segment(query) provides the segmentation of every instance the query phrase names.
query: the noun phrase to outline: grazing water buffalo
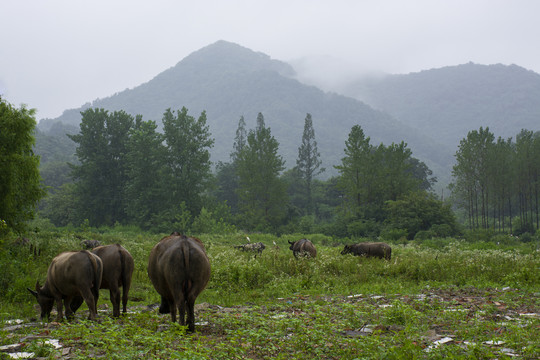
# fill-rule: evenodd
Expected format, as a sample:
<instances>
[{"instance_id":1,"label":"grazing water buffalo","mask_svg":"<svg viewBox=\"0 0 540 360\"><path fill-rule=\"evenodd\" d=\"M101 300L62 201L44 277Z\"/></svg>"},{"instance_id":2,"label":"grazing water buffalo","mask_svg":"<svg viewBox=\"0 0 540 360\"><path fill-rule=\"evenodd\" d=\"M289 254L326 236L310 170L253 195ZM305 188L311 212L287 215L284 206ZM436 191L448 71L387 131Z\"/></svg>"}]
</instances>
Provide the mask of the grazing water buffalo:
<instances>
[{"instance_id":1,"label":"grazing water buffalo","mask_svg":"<svg viewBox=\"0 0 540 360\"><path fill-rule=\"evenodd\" d=\"M187 319L188 331L192 332L195 330L194 311L195 300L206 286L210 277L210 264L203 244L199 239L173 233L172 235L165 237L157 244L152 249L149 257L148 270L149 277L156 291L161 295L162 303L160 309L161 313L171 312L171 320L175 323L177 308L179 313L179 325L185 325L185 314L187 305Z\"/></svg>"},{"instance_id":2,"label":"grazing water buffalo","mask_svg":"<svg viewBox=\"0 0 540 360\"><path fill-rule=\"evenodd\" d=\"M120 298L122 297L123 312L126 313L127 309L128 295L134 269L134 261L132 256L125 248L118 244L112 245L98 246L91 251L102 260L103 266L103 274L100 289L110 289L110 299L113 306L113 317L120 317ZM83 299L80 297L73 299L71 306L72 311L75 312L82 303ZM120 293L120 287L122 287L122 296Z\"/></svg>"},{"instance_id":3,"label":"grazing water buffalo","mask_svg":"<svg viewBox=\"0 0 540 360\"><path fill-rule=\"evenodd\" d=\"M85 250L75 252L65 252L60 254L53 259L47 273L47 278L42 288L37 281L35 291L28 289L36 298L40 306L42 319L48 319L51 311L55 302L57 307L57 321L61 321L63 317L62 299L66 310L66 317L70 318L72 314L70 305L73 298L79 296L83 298L87 305L89 310L89 319L95 320L97 315L97 302L99 298L99 288L102 279L103 267L101 259L97 256Z\"/></svg>"},{"instance_id":4,"label":"grazing water buffalo","mask_svg":"<svg viewBox=\"0 0 540 360\"><path fill-rule=\"evenodd\" d=\"M383 258L390 261L391 255L391 248L388 244L380 242L366 242L350 245L345 245L344 250L340 253L343 255L350 253L356 256L361 256Z\"/></svg>"},{"instance_id":5,"label":"grazing water buffalo","mask_svg":"<svg viewBox=\"0 0 540 360\"><path fill-rule=\"evenodd\" d=\"M243 251L248 251L253 252L255 253L255 257L258 255L262 254L262 251L266 248L264 244L262 242L259 242L255 243L250 243L241 245L237 245L233 247L240 249Z\"/></svg>"},{"instance_id":6,"label":"grazing water buffalo","mask_svg":"<svg viewBox=\"0 0 540 360\"><path fill-rule=\"evenodd\" d=\"M293 251L293 255L298 258L300 256L310 257L315 258L317 254L316 248L315 247L311 241L307 239L302 239L294 242L288 241L290 245L289 249Z\"/></svg>"}]
</instances>

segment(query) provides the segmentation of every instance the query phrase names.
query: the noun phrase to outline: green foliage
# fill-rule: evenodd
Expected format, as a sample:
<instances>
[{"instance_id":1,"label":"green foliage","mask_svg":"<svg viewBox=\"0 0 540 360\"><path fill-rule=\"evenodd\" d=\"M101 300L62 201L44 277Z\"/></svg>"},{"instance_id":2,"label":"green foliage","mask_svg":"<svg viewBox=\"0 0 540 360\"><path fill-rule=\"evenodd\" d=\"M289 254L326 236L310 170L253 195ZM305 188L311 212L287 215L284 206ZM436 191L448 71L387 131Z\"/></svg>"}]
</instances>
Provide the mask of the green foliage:
<instances>
[{"instance_id":1,"label":"green foliage","mask_svg":"<svg viewBox=\"0 0 540 360\"><path fill-rule=\"evenodd\" d=\"M540 227L540 207L538 199L540 188L540 166L537 160L540 155L540 135L524 129L516 136L516 140L499 138L495 143L495 137L489 130L481 128L477 131L470 131L466 138L461 141L459 149L456 153L456 164L453 168L454 181L452 185L452 192L458 206L467 212L467 222L470 229L482 228L486 229L490 227L499 231L510 231L520 234L526 232L532 233Z\"/></svg>"},{"instance_id":2,"label":"green foliage","mask_svg":"<svg viewBox=\"0 0 540 360\"><path fill-rule=\"evenodd\" d=\"M164 137L167 149L166 162L166 170L164 176L167 187L166 197L161 205L164 209L184 201L190 213L195 214L199 212L202 206L202 195L208 188L211 179L210 164L210 151L215 141L211 137L204 110L197 119L189 115L187 108L183 107L175 113L168 108L163 115Z\"/></svg>"},{"instance_id":3,"label":"green foliage","mask_svg":"<svg viewBox=\"0 0 540 360\"><path fill-rule=\"evenodd\" d=\"M257 120L257 126L255 130L250 130L247 139L247 143L237 155L236 164L237 175L239 180L239 187L237 191L244 221L241 225L251 229L269 230L278 226L284 219L287 200L284 183L279 178L279 174L284 168L284 162L278 152L279 144L271 134L271 130L265 126L263 114L259 113Z\"/></svg>"},{"instance_id":4,"label":"green foliage","mask_svg":"<svg viewBox=\"0 0 540 360\"><path fill-rule=\"evenodd\" d=\"M326 169L320 167L322 163L315 138L315 134L311 113L306 115L301 145L298 149L298 157L296 163L296 169L298 172L304 183L303 190L306 201L306 211L307 215L312 215L314 208L312 189L314 178Z\"/></svg>"},{"instance_id":5,"label":"green foliage","mask_svg":"<svg viewBox=\"0 0 540 360\"><path fill-rule=\"evenodd\" d=\"M203 207L199 215L195 218L191 227L191 232L199 234L229 234L237 232L235 226L228 223L221 217L216 219L216 214L210 211Z\"/></svg>"},{"instance_id":6,"label":"green foliage","mask_svg":"<svg viewBox=\"0 0 540 360\"><path fill-rule=\"evenodd\" d=\"M74 206L77 200L77 186L73 183L65 183L58 190L53 193L49 192L43 201L40 215L49 219L56 226L78 225L81 221L78 211Z\"/></svg>"},{"instance_id":7,"label":"green foliage","mask_svg":"<svg viewBox=\"0 0 540 360\"><path fill-rule=\"evenodd\" d=\"M384 206L386 201L395 201L412 192L418 191L430 182L425 165L413 159L411 150L407 148L404 142L397 144L392 143L388 148L382 144L377 147L370 145L370 138L365 136L364 132L359 125L354 125L345 144L345 156L342 160L342 164L334 167L340 172L337 185L344 195L344 215L347 217L363 219L372 219L378 222L382 222L386 216ZM418 174L423 174L424 178L418 178Z\"/></svg>"},{"instance_id":8,"label":"green foliage","mask_svg":"<svg viewBox=\"0 0 540 360\"><path fill-rule=\"evenodd\" d=\"M458 226L457 221L449 205L444 203L436 198L435 195L423 191L419 192L411 192L402 196L401 198L395 201L390 200L386 202L386 207L387 218L384 224L389 228L401 229L405 231L408 239L413 239L419 231L424 231L431 230L435 235L444 237L449 236L455 236L458 232Z\"/></svg>"},{"instance_id":9,"label":"green foliage","mask_svg":"<svg viewBox=\"0 0 540 360\"><path fill-rule=\"evenodd\" d=\"M485 344L489 340L500 340L517 354L526 358L538 358L538 320L517 314L538 312L540 308L536 291L540 285L539 260L534 246L517 242L504 247L495 243L472 243L438 238L436 246L412 242L406 245L393 244L392 261L340 255L343 244L352 241L318 234L295 234L278 237L268 234L248 234L252 242L262 241L267 247L258 258L232 247L245 242L245 233L199 235L206 246L212 267L212 275L207 289L198 297L196 311L197 333L187 336L184 327L170 323L170 315L159 315L147 305L159 303L159 297L150 283L146 271L148 253L164 234L144 233L134 227L116 226L98 229L86 226L83 232L58 231L32 234L29 243L42 251L37 255L29 245L17 245L14 240L1 253L0 286L0 320L35 317L34 298L25 290L44 278L49 261L60 251L79 248L81 238L97 239L105 244L120 243L130 251L135 260L135 271L128 304L130 312L120 318L110 318L108 310L100 313L98 323L85 320L86 310L77 311L76 320L47 328L48 335L70 350L70 356L85 358L191 358L195 359L266 358L353 358L361 355L368 358L442 358L473 353L481 357L504 357L501 348ZM43 333L43 327L24 326L16 330L0 330L0 345L19 342L24 344L23 351L32 351L42 356L59 357L61 352L31 335ZM317 246L318 254L315 259L294 259L287 242L309 237ZM453 343L436 346L434 341L452 333ZM98 304L102 310L109 304L108 292L103 290ZM465 341L476 345L464 345Z\"/></svg>"},{"instance_id":10,"label":"green foliage","mask_svg":"<svg viewBox=\"0 0 540 360\"><path fill-rule=\"evenodd\" d=\"M129 132L133 125L134 119L123 111L117 111L110 113L103 109L88 109L81 113L82 117L79 134L69 136L77 145L76 153L81 165L72 165L74 179L77 180L75 184L75 197L72 202L75 208L79 219L88 219L92 225L111 225L118 221L124 221L126 217L125 212L126 204L124 194L126 179L126 165L127 143Z\"/></svg>"},{"instance_id":11,"label":"green foliage","mask_svg":"<svg viewBox=\"0 0 540 360\"><path fill-rule=\"evenodd\" d=\"M23 106L17 109L0 97L0 219L10 228L21 232L24 228L24 222L32 218L38 201L44 196L45 192L40 183L41 178L39 172L39 157L34 154L32 147L35 141L34 134L35 122L35 110L30 110Z\"/></svg>"},{"instance_id":12,"label":"green foliage","mask_svg":"<svg viewBox=\"0 0 540 360\"><path fill-rule=\"evenodd\" d=\"M127 152L126 159L126 175L127 179L124 190L126 207L126 214L130 223L134 223L148 230L152 225L152 217L163 209L168 191L165 180L165 167L166 149L163 144L164 136L156 132L157 126L154 121L144 121L137 116L134 127L130 131L126 147Z\"/></svg>"}]
</instances>

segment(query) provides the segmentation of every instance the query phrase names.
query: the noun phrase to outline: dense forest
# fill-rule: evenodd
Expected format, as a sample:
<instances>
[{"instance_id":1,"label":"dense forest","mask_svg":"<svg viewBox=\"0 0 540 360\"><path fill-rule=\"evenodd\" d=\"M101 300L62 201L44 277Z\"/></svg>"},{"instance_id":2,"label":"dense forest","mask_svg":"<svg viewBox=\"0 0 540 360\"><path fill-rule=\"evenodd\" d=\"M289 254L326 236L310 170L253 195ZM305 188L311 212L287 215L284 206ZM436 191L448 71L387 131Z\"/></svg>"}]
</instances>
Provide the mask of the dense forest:
<instances>
[{"instance_id":1,"label":"dense forest","mask_svg":"<svg viewBox=\"0 0 540 360\"><path fill-rule=\"evenodd\" d=\"M452 188L458 206L466 210L468 225L472 228L492 229L496 231L523 233L533 233L540 228L539 206L540 202L540 134L524 129L516 137L515 141L510 138L506 139L499 137L495 141L495 136L489 129L480 127L478 131L471 131L460 143L456 156L457 163L453 168L454 181Z\"/></svg>"},{"instance_id":2,"label":"dense forest","mask_svg":"<svg viewBox=\"0 0 540 360\"><path fill-rule=\"evenodd\" d=\"M266 124L263 113L258 113L255 129L247 129L244 117L240 117L228 162L219 162L213 169L209 154L214 142L207 124L207 116L204 111L195 119L185 107L180 110L165 109L162 120L164 132L159 132L155 121L134 117L122 111L110 112L103 109L88 109L83 112L79 133L68 135L76 145L76 160L63 170L73 180L58 186L51 184L50 194L41 204L40 216L48 219L56 226L79 225L85 221L93 227L111 226L117 223L136 225L143 229L165 232L172 228L185 232L223 232L239 230L284 233L299 231L338 234L342 236L377 236L385 231L413 238L417 232L443 228L446 233L453 234L459 230L449 206L444 204L429 192L436 180L427 166L413 156L405 143L373 146L359 124L353 127L344 146L345 156L336 170L340 175L321 181L319 175L323 173L312 116L308 113L305 117L302 137L298 139L298 155L295 167L287 169L279 150L279 144ZM411 203L429 205L429 213L409 215L399 210ZM405 218L409 216L422 217L413 227Z\"/></svg>"},{"instance_id":3,"label":"dense forest","mask_svg":"<svg viewBox=\"0 0 540 360\"><path fill-rule=\"evenodd\" d=\"M460 142L453 171L452 195L443 201L434 194L433 187L437 180L427 165L415 158L405 142L374 145L360 125L353 125L343 146L344 157L334 168L338 175L322 180L320 175L327 170L322 166L312 114L305 114L303 135L298 139L296 166L288 169L280 153L280 147L262 113L257 114L255 129L247 129L245 118L240 116L228 160L212 164L210 153L215 141L207 124L207 115L204 111L196 118L184 107L179 110L165 109L162 118L163 130L159 132L157 122L123 112L92 108L82 111L80 128L67 135L73 144L74 156L65 157L47 150L59 146L45 136L40 144L43 162L39 175L29 176L28 188L20 177L30 173L40 160L32 151L35 121L32 111L14 108L3 100L3 128L10 128L9 121L25 119L27 126L17 129L21 134L6 135L4 159L14 159L2 164L4 169L2 223L18 231L24 229L23 223L34 215L32 209L41 197L37 214L41 222L61 227L79 226L106 227L121 224L156 232L166 232L172 229L187 233L264 232L278 234L299 232L351 237L410 239L435 236L455 236L465 228L531 235L539 228L540 135L524 129L514 140L495 137L488 128L472 131ZM20 174L14 171L13 162L26 156L29 168ZM18 137L25 138L26 146L18 148L8 142ZM20 191L25 191L28 198L17 208ZM35 182L40 177L42 181L38 188Z\"/></svg>"}]
</instances>

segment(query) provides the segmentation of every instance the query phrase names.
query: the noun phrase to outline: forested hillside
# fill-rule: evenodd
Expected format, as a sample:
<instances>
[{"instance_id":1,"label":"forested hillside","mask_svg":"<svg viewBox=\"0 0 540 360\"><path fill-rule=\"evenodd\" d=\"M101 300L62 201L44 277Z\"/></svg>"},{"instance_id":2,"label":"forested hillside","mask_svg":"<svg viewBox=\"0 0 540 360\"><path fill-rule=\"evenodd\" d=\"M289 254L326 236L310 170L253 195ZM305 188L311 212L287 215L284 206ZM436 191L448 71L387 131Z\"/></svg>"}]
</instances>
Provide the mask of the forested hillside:
<instances>
[{"instance_id":1,"label":"forested hillside","mask_svg":"<svg viewBox=\"0 0 540 360\"><path fill-rule=\"evenodd\" d=\"M487 127L497 135L504 138L514 137L523 129L540 131L540 75L515 65L482 65L469 63L457 66L451 66L402 75L391 75L356 80L340 88L340 92L365 102L375 108L388 113L408 125L416 128L424 134L455 150L460 140L466 136L469 131Z\"/></svg>"},{"instance_id":2,"label":"forested hillside","mask_svg":"<svg viewBox=\"0 0 540 360\"><path fill-rule=\"evenodd\" d=\"M328 176L334 173L333 165L338 165L343 155L344 143L352 125L360 124L375 144L383 142L388 145L405 141L413 151L414 156L425 162L437 176L451 167L452 155L431 139L420 135L413 129L397 121L389 115L373 109L361 102L341 95L326 93L314 87L305 85L291 78L294 71L289 65L237 45L222 40L187 56L175 66L163 72L148 82L139 86L87 104L81 108L68 110L59 118L40 120L39 128L46 131L57 121L77 126L81 118L80 111L90 107L104 108L111 110L123 110L132 115L142 114L144 120L155 120L161 129L161 118L167 108L180 109L184 106L192 113L197 114L205 110L210 131L215 140L215 144L211 151L213 162L228 161L231 152L237 123L240 117L244 116L248 128L254 128L257 114L261 112L280 145L280 152L286 161L285 168L293 168L301 141L305 113L311 113L323 164L329 170L323 174Z\"/></svg>"}]
</instances>

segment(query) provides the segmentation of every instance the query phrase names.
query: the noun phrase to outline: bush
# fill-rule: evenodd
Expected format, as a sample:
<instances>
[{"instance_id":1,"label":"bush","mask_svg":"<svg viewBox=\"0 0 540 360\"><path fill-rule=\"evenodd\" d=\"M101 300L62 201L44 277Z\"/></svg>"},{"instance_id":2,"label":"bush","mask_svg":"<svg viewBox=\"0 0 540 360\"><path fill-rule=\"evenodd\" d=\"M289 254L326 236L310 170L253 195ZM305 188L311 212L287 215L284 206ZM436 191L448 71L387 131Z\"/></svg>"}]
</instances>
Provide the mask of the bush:
<instances>
[{"instance_id":1,"label":"bush","mask_svg":"<svg viewBox=\"0 0 540 360\"><path fill-rule=\"evenodd\" d=\"M519 236L526 233L532 234L535 233L534 225L532 223L528 222L523 223L517 219L515 219L513 224L513 234Z\"/></svg>"},{"instance_id":2,"label":"bush","mask_svg":"<svg viewBox=\"0 0 540 360\"><path fill-rule=\"evenodd\" d=\"M464 236L465 240L472 243L475 242L487 242L491 240L495 233L492 229L475 229L473 230L465 231Z\"/></svg>"},{"instance_id":3,"label":"bush","mask_svg":"<svg viewBox=\"0 0 540 360\"><path fill-rule=\"evenodd\" d=\"M528 243L533 241L533 237L530 232L526 232L520 235L522 236L519 236L519 239L521 242Z\"/></svg>"},{"instance_id":4,"label":"bush","mask_svg":"<svg viewBox=\"0 0 540 360\"><path fill-rule=\"evenodd\" d=\"M361 219L349 223L347 226L347 232L349 236L354 237L375 237L379 235L380 231L379 224L372 220Z\"/></svg>"},{"instance_id":5,"label":"bush","mask_svg":"<svg viewBox=\"0 0 540 360\"><path fill-rule=\"evenodd\" d=\"M449 237L455 235L455 233L451 226L447 224L435 224L430 228L431 232L435 234L435 236L444 237Z\"/></svg>"},{"instance_id":6,"label":"bush","mask_svg":"<svg viewBox=\"0 0 540 360\"><path fill-rule=\"evenodd\" d=\"M406 229L400 229L390 228L392 229L388 229L384 230L381 234L381 237L387 240L393 241L396 242L399 240L406 239L408 233Z\"/></svg>"},{"instance_id":7,"label":"bush","mask_svg":"<svg viewBox=\"0 0 540 360\"><path fill-rule=\"evenodd\" d=\"M436 234L434 231L430 230L422 230L417 232L414 238L414 240L419 240L421 241L430 239L436 236Z\"/></svg>"}]
</instances>

